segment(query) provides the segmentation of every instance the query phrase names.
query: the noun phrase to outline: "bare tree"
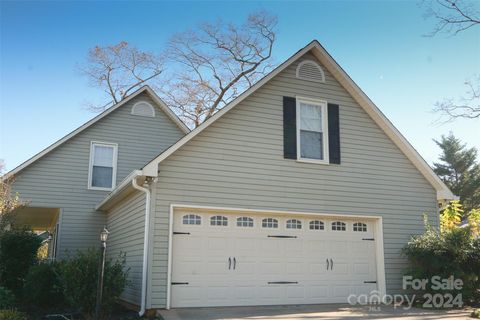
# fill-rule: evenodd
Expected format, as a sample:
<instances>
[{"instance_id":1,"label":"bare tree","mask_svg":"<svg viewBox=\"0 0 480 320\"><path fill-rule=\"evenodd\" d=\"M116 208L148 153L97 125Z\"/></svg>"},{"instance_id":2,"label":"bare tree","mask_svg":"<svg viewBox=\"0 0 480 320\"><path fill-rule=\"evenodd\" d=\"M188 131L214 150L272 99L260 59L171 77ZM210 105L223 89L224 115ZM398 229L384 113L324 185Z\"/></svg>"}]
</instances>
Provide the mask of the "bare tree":
<instances>
[{"instance_id":1,"label":"bare tree","mask_svg":"<svg viewBox=\"0 0 480 320\"><path fill-rule=\"evenodd\" d=\"M480 26L480 2L477 0L472 1L466 0L431 0L422 2L427 6L426 16L435 18L438 21L430 35L434 36L441 32L449 33L454 35L476 26ZM471 119L480 118L480 75L464 82L467 87L466 95L458 99L449 98L436 102L433 111L438 113L442 116L446 117L446 121L452 121L458 118L466 118Z\"/></svg>"},{"instance_id":2,"label":"bare tree","mask_svg":"<svg viewBox=\"0 0 480 320\"><path fill-rule=\"evenodd\" d=\"M12 184L15 178L2 176L5 166L4 160L0 158L0 233L7 230L14 224L16 215L15 210L19 209L25 206L27 204L20 200L18 193L12 193Z\"/></svg>"},{"instance_id":3,"label":"bare tree","mask_svg":"<svg viewBox=\"0 0 480 320\"><path fill-rule=\"evenodd\" d=\"M161 74L163 69L163 65L161 57L152 53L142 51L128 44L128 42L123 41L115 45L105 46L96 46L89 50L87 62L80 67L81 73L88 78L92 86L102 88L112 103L117 103L126 97L127 95ZM90 105L91 111L103 111L111 102L101 106L95 105Z\"/></svg>"},{"instance_id":4,"label":"bare tree","mask_svg":"<svg viewBox=\"0 0 480 320\"><path fill-rule=\"evenodd\" d=\"M196 29L174 35L169 42L167 50L169 61L168 77L162 91L162 95L168 104L191 126L196 127L211 116L246 89L250 87L270 70L273 66L270 61L275 40L276 17L272 16L265 11L261 11L250 15L243 25L226 24L220 20L216 23L204 23Z\"/></svg>"},{"instance_id":5,"label":"bare tree","mask_svg":"<svg viewBox=\"0 0 480 320\"><path fill-rule=\"evenodd\" d=\"M426 17L432 17L436 19L437 23L430 35L433 36L440 32L442 32L457 34L474 26L480 24L480 6L478 0L468 1L470 0L431 0L423 2L427 6Z\"/></svg>"},{"instance_id":6,"label":"bare tree","mask_svg":"<svg viewBox=\"0 0 480 320\"><path fill-rule=\"evenodd\" d=\"M447 122L459 118L467 118L469 119L480 118L480 74L475 79L466 81L465 84L467 87L466 96L460 98L456 101L450 98L436 103L433 111L438 112L446 116L447 116Z\"/></svg>"}]
</instances>

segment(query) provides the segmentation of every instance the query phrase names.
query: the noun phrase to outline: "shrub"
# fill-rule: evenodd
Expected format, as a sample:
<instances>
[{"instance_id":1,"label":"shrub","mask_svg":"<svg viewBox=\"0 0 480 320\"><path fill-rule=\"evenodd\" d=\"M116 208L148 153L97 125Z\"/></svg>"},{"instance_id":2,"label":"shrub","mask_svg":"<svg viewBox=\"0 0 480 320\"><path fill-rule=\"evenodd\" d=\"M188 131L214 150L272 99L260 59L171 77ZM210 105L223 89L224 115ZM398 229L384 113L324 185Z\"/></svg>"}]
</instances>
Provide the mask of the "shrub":
<instances>
[{"instance_id":1,"label":"shrub","mask_svg":"<svg viewBox=\"0 0 480 320\"><path fill-rule=\"evenodd\" d=\"M444 232L440 232L432 228L427 226L427 231L422 235L414 237L412 239L403 250L410 263L409 274L415 278L426 279L430 279L434 276L440 276L443 280L452 276L463 281L463 287L461 291L453 291L449 293L455 294L462 293L463 303L471 303L480 299L480 239L473 239L470 228L457 228ZM430 286L427 285L425 292L435 293ZM448 291L439 291L445 293Z\"/></svg>"},{"instance_id":2,"label":"shrub","mask_svg":"<svg viewBox=\"0 0 480 320\"><path fill-rule=\"evenodd\" d=\"M15 303L15 298L12 292L9 290L3 287L0 287L0 309L5 309L13 307Z\"/></svg>"},{"instance_id":3,"label":"shrub","mask_svg":"<svg viewBox=\"0 0 480 320\"><path fill-rule=\"evenodd\" d=\"M36 263L37 259L36 253L42 242L41 238L32 232L26 229L16 229L8 231L2 232L0 238L0 285L1 285L13 291L16 295L20 294L23 287L23 280L30 267Z\"/></svg>"},{"instance_id":4,"label":"shrub","mask_svg":"<svg viewBox=\"0 0 480 320\"><path fill-rule=\"evenodd\" d=\"M26 320L28 319L26 315L23 313L12 309L10 310L0 310L0 320Z\"/></svg>"},{"instance_id":5,"label":"shrub","mask_svg":"<svg viewBox=\"0 0 480 320\"><path fill-rule=\"evenodd\" d=\"M88 317L93 315L95 310L98 275L98 271L100 255L97 249L89 249L85 251L77 251L77 254L60 263L60 275L61 275L65 298L72 307L78 307L82 313ZM105 263L105 269L102 305L102 314L105 318L110 314L113 308L127 284L128 270L125 270L125 255L121 255L114 261L108 258Z\"/></svg>"},{"instance_id":6,"label":"shrub","mask_svg":"<svg viewBox=\"0 0 480 320\"><path fill-rule=\"evenodd\" d=\"M23 294L23 298L26 303L44 308L58 306L62 305L64 301L63 296L63 289L56 269L57 265L51 262L50 263L46 262L31 267L25 279Z\"/></svg>"}]
</instances>

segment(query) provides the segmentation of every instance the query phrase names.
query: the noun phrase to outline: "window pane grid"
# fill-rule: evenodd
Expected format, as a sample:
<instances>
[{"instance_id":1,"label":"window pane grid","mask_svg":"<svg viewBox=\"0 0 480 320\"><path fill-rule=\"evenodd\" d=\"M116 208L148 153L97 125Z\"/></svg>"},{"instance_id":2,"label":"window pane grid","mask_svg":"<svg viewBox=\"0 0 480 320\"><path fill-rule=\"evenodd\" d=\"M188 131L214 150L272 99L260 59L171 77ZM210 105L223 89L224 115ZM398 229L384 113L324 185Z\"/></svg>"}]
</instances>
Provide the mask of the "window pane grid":
<instances>
[{"instance_id":1,"label":"window pane grid","mask_svg":"<svg viewBox=\"0 0 480 320\"><path fill-rule=\"evenodd\" d=\"M335 231L346 231L346 224L344 222L336 221L337 222L332 222L332 230Z\"/></svg>"},{"instance_id":2,"label":"window pane grid","mask_svg":"<svg viewBox=\"0 0 480 320\"><path fill-rule=\"evenodd\" d=\"M226 226L228 225L228 221L227 217L223 216L214 216L210 218L210 225L213 226Z\"/></svg>"},{"instance_id":3,"label":"window pane grid","mask_svg":"<svg viewBox=\"0 0 480 320\"><path fill-rule=\"evenodd\" d=\"M262 227L265 228L278 228L278 220L271 218L266 218L262 220Z\"/></svg>"},{"instance_id":4,"label":"window pane grid","mask_svg":"<svg viewBox=\"0 0 480 320\"><path fill-rule=\"evenodd\" d=\"M321 104L316 104L305 102L299 102L299 124L300 156L301 158L322 160L325 158L324 143L325 145L324 137L323 118L326 116L322 113L326 112Z\"/></svg>"},{"instance_id":5,"label":"window pane grid","mask_svg":"<svg viewBox=\"0 0 480 320\"><path fill-rule=\"evenodd\" d=\"M353 231L360 232L366 232L367 230L367 225L364 223L363 223L358 222L353 224Z\"/></svg>"},{"instance_id":6,"label":"window pane grid","mask_svg":"<svg viewBox=\"0 0 480 320\"><path fill-rule=\"evenodd\" d=\"M309 226L310 230L324 230L324 222L316 220L309 222Z\"/></svg>"},{"instance_id":7,"label":"window pane grid","mask_svg":"<svg viewBox=\"0 0 480 320\"><path fill-rule=\"evenodd\" d=\"M253 227L254 223L253 224L253 219L249 217L240 217L238 218L237 219L237 226L240 227Z\"/></svg>"},{"instance_id":8,"label":"window pane grid","mask_svg":"<svg viewBox=\"0 0 480 320\"><path fill-rule=\"evenodd\" d=\"M295 219L291 219L287 221L286 226L287 229L300 229L302 228L302 224L300 220Z\"/></svg>"},{"instance_id":9,"label":"window pane grid","mask_svg":"<svg viewBox=\"0 0 480 320\"><path fill-rule=\"evenodd\" d=\"M184 215L183 218L183 224L190 225L200 225L201 223L201 217L197 215L191 214L189 215Z\"/></svg>"}]
</instances>

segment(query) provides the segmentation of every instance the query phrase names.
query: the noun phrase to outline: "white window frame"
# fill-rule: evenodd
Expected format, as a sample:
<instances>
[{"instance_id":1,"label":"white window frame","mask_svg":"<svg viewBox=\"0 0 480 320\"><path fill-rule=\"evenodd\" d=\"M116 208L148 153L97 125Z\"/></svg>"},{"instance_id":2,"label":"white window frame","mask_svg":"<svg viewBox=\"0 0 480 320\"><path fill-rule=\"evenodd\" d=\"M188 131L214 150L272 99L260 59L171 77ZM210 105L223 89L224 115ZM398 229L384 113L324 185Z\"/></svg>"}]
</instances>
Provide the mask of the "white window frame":
<instances>
[{"instance_id":1,"label":"white window frame","mask_svg":"<svg viewBox=\"0 0 480 320\"><path fill-rule=\"evenodd\" d=\"M297 153L297 161L302 162L322 164L329 164L329 147L328 140L329 142L328 131L328 104L326 100L323 100L296 96L296 131ZM302 102L305 103L318 105L321 107L323 138L323 151L324 159L301 158L301 147L300 130L301 118L300 105Z\"/></svg>"},{"instance_id":2,"label":"white window frame","mask_svg":"<svg viewBox=\"0 0 480 320\"><path fill-rule=\"evenodd\" d=\"M97 141L91 141L90 148L89 170L88 173L88 189L93 190L108 191L112 191L116 186L117 163L118 151L118 144L114 143L105 142ZM112 183L112 187L108 188L98 187L92 186L93 165L94 147L96 146L100 146L113 147L113 162Z\"/></svg>"}]
</instances>

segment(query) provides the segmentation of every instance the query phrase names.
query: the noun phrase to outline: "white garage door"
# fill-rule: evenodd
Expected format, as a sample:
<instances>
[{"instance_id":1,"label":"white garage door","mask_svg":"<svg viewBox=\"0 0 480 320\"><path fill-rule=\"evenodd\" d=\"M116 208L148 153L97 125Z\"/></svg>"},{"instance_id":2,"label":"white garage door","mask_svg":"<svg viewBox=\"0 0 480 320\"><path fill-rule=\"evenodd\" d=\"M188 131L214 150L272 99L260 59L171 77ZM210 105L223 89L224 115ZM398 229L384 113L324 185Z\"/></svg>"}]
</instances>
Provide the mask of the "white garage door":
<instances>
[{"instance_id":1,"label":"white garage door","mask_svg":"<svg viewBox=\"0 0 480 320\"><path fill-rule=\"evenodd\" d=\"M373 222L343 218L325 218L306 216L282 216L247 214L182 212L174 213L172 252L171 307L180 307L303 304L332 303L346 303L350 294L369 293L377 288L376 281L375 243L373 237Z\"/></svg>"}]
</instances>

